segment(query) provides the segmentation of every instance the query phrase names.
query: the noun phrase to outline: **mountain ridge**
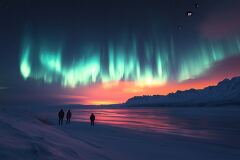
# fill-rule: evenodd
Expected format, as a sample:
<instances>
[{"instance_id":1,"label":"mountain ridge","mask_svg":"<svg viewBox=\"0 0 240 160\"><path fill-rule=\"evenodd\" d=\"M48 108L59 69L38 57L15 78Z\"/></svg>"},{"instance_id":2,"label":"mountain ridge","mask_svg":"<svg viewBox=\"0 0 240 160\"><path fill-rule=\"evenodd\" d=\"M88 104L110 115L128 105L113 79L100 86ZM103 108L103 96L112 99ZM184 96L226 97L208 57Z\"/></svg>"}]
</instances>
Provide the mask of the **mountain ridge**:
<instances>
[{"instance_id":1,"label":"mountain ridge","mask_svg":"<svg viewBox=\"0 0 240 160\"><path fill-rule=\"evenodd\" d=\"M209 86L202 89L194 89L194 88L187 90L181 91L179 90L174 93L170 93L167 95L151 95L135 96L127 100L125 104L128 106L144 105L161 106L188 106L197 105L195 106L202 105L212 105L216 106L221 105L240 105L240 76L238 77L234 77L230 79L223 79L225 80L219 82L216 86Z\"/></svg>"}]
</instances>

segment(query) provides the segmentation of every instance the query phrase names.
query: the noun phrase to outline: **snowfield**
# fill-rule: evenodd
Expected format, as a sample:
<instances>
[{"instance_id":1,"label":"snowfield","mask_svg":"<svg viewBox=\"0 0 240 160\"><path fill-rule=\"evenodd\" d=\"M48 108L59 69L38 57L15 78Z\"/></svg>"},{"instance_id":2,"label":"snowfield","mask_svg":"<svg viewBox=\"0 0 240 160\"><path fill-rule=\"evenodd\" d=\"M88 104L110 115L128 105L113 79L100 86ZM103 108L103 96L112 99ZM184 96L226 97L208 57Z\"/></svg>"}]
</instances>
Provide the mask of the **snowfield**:
<instances>
[{"instance_id":1,"label":"snowfield","mask_svg":"<svg viewBox=\"0 0 240 160\"><path fill-rule=\"evenodd\" d=\"M125 127L111 125L107 125L103 123L98 123L93 128L86 122L75 121L68 125L58 126L57 117L52 116L57 112L59 108L19 107L0 107L0 159L9 160L161 160L177 160L181 159L188 160L240 160L240 146L239 142L240 130L240 118L236 120L236 116L240 114L240 109L235 109L233 119L233 127L229 126L215 127L216 135L227 135L213 139L190 137L173 134L154 132L148 132L132 129ZM178 108L174 113L177 117L193 115L194 118L199 116L191 114L185 109L179 116ZM230 136L225 134L231 133ZM193 112L193 108L189 112ZM228 120L229 114L226 118Z\"/></svg>"}]
</instances>

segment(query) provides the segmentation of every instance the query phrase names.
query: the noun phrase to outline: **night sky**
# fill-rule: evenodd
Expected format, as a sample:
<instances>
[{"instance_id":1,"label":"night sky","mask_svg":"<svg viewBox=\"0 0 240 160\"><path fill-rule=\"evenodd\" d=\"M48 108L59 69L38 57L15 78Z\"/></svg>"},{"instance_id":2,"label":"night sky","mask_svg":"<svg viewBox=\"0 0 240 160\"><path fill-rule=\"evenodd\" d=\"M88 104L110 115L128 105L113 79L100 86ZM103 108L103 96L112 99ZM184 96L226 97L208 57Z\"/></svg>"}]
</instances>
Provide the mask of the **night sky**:
<instances>
[{"instance_id":1,"label":"night sky","mask_svg":"<svg viewBox=\"0 0 240 160\"><path fill-rule=\"evenodd\" d=\"M1 55L0 62L0 104L23 104L27 103L52 104L104 104L121 103L136 95L147 95L166 94L180 90L195 88L201 88L211 85L216 85L218 81L240 75L240 0L160 0L156 1L126 0L119 1L115 0L92 0L38 1L24 0L20 1L2 0L0 4L0 51Z\"/></svg>"}]
</instances>

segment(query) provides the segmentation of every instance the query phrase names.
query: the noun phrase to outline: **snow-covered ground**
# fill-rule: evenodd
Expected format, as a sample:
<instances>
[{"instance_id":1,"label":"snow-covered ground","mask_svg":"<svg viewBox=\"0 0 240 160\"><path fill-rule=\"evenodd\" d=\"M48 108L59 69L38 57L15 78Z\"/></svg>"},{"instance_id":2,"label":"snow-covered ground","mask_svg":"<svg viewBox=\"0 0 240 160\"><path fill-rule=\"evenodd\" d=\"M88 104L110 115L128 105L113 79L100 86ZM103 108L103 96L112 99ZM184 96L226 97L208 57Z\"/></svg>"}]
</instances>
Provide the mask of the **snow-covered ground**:
<instances>
[{"instance_id":1,"label":"snow-covered ground","mask_svg":"<svg viewBox=\"0 0 240 160\"><path fill-rule=\"evenodd\" d=\"M199 108L172 108L162 111L157 109L153 112L143 108L139 109L115 109L116 111L112 118L114 122L120 122L124 120L117 119L123 111L126 122L122 123L111 123L104 121L104 115L97 112L104 113L102 109L90 108L83 108L76 110L72 110L74 121L69 125L58 126L57 117L58 107L6 107L0 106L0 159L9 160L93 160L177 160L181 159L188 160L240 160L240 109L236 108L207 108L203 109ZM156 124L157 129L159 121L150 121L158 117L169 117L166 121L160 118L166 126L170 126L171 130L162 128L155 130L152 122ZM89 112L94 112L97 116L96 126L91 127L87 121ZM140 119L140 117L149 121L139 121L131 122L128 117L134 117ZM206 131L210 134L199 134L201 136L194 136ZM143 114L139 117L132 113ZM139 123L140 127L136 127L135 123ZM152 112L152 116L148 115ZM129 110L129 113L124 112ZM149 127L150 123L153 126Z\"/></svg>"}]
</instances>

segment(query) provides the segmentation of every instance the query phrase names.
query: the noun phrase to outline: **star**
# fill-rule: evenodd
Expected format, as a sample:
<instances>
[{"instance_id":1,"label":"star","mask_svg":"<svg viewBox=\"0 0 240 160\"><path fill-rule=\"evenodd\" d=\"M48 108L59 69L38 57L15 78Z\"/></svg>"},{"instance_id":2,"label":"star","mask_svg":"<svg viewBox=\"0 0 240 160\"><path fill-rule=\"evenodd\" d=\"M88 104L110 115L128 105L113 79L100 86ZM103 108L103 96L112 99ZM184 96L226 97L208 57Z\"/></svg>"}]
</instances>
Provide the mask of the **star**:
<instances>
[{"instance_id":1,"label":"star","mask_svg":"<svg viewBox=\"0 0 240 160\"><path fill-rule=\"evenodd\" d=\"M193 12L189 11L187 11L186 14L188 17L192 16Z\"/></svg>"}]
</instances>

